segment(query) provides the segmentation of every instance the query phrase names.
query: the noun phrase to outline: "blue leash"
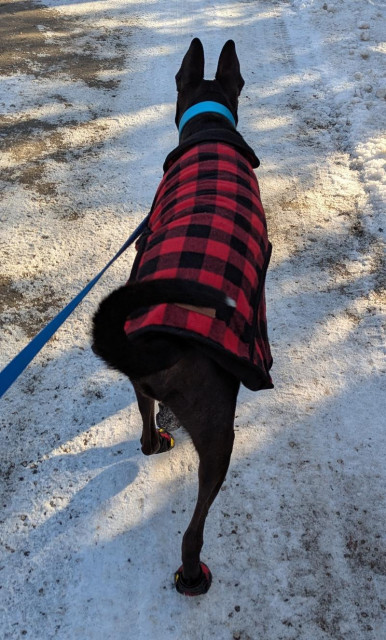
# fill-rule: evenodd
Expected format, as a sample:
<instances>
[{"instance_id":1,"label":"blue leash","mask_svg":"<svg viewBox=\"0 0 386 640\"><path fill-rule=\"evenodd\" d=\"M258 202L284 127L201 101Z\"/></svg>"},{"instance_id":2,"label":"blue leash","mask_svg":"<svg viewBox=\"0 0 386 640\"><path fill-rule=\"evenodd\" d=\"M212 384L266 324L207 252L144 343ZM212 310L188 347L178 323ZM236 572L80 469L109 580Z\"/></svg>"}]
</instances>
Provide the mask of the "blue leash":
<instances>
[{"instance_id":1,"label":"blue leash","mask_svg":"<svg viewBox=\"0 0 386 640\"><path fill-rule=\"evenodd\" d=\"M38 333L31 341L0 373L0 399L8 389L53 335L71 314L74 310L94 286L106 271L116 260L139 236L145 228L149 218L149 214L130 236L114 257L108 263L71 302Z\"/></svg>"}]
</instances>

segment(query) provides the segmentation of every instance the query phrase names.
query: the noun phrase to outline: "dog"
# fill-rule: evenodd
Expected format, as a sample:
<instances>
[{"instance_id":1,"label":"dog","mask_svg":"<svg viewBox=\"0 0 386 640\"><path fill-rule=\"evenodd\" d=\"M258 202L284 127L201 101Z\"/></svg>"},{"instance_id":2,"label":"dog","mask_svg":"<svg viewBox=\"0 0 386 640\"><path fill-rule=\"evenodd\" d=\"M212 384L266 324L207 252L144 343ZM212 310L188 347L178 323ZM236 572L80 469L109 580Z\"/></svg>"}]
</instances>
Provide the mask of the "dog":
<instances>
[{"instance_id":1,"label":"dog","mask_svg":"<svg viewBox=\"0 0 386 640\"><path fill-rule=\"evenodd\" d=\"M167 451L174 447L174 439L168 431L156 427L154 416L155 400L168 409L188 432L199 455L197 504L182 543L182 564L175 574L175 586L180 594L191 596L207 593L213 577L207 565L200 560L205 520L209 510L226 476L234 443L234 415L240 383L254 390L273 388L269 372L272 362L267 333L264 286L271 250L258 184L253 169L259 165L256 155L237 131L238 99L244 84L234 42L228 40L220 53L215 80L204 80L204 51L200 39L194 38L176 75L177 99L175 122L179 131L179 145L165 159L164 176L154 199L147 228L137 242L137 254L129 281L102 301L93 319L93 350L110 366L127 375L133 384L143 423L141 447L145 456Z\"/></svg>"}]
</instances>

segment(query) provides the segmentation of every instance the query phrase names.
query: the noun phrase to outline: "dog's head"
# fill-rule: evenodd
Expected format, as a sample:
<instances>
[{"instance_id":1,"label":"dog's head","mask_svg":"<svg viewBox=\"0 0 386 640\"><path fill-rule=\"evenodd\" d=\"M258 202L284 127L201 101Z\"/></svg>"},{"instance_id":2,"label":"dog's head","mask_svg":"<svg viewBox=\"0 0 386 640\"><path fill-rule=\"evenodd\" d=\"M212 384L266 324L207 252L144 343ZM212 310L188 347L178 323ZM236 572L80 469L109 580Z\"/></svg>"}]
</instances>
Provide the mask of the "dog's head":
<instances>
[{"instance_id":1,"label":"dog's head","mask_svg":"<svg viewBox=\"0 0 386 640\"><path fill-rule=\"evenodd\" d=\"M203 101L213 101L221 103L230 110L237 125L237 119L238 98L244 85L244 81L240 72L240 66L233 40L227 40L220 54L215 80L204 80L204 51L200 39L193 39L189 48L183 59L181 67L176 76L176 83L178 92L176 114L176 122L177 128L183 113L192 106Z\"/></svg>"}]
</instances>

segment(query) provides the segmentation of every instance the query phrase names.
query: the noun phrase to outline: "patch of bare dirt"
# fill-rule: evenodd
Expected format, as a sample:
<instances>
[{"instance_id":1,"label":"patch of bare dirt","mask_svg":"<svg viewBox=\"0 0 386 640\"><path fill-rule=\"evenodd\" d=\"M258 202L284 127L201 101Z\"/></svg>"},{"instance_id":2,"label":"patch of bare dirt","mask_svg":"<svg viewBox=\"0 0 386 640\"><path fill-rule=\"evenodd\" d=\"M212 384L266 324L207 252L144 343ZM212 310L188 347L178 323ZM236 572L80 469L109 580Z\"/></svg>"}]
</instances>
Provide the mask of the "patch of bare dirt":
<instances>
[{"instance_id":1,"label":"patch of bare dirt","mask_svg":"<svg viewBox=\"0 0 386 640\"><path fill-rule=\"evenodd\" d=\"M61 297L57 295L52 286L40 282L38 277L34 278L28 283L27 279L24 280L22 289L17 286L10 278L4 277L0 277L0 329L5 330L7 326L17 325L24 331L27 337L32 338L45 324L51 320L57 310L61 305L63 301ZM35 293L38 286L39 293Z\"/></svg>"},{"instance_id":2,"label":"patch of bare dirt","mask_svg":"<svg viewBox=\"0 0 386 640\"><path fill-rule=\"evenodd\" d=\"M108 18L98 21L69 16L35 1L18 1L6 2L0 0L0 75L3 79L5 91L0 98L0 153L3 159L0 183L0 199L8 200L17 184L30 192L30 201L39 203L40 209L46 213L51 208L53 215L76 219L81 215L78 211L66 214L60 170L67 164L70 171L84 157L96 155L103 146L105 130L98 117L109 114L110 101L119 84L119 74L125 64L123 36L127 36L127 29L123 25L110 27ZM1 324L3 328L15 324L21 327L30 338L53 316L62 300L38 271L27 274L22 284L7 277L0 278L0 302ZM15 96L6 95L7 87L17 86ZM73 84L77 87L75 102L79 97L79 104L73 104ZM30 95L31 82L35 89L33 96Z\"/></svg>"},{"instance_id":3,"label":"patch of bare dirt","mask_svg":"<svg viewBox=\"0 0 386 640\"><path fill-rule=\"evenodd\" d=\"M22 304L23 296L20 292L13 288L13 283L11 279L4 276L0 275L0 315L5 309L12 308L10 309L16 308Z\"/></svg>"},{"instance_id":4,"label":"patch of bare dirt","mask_svg":"<svg viewBox=\"0 0 386 640\"><path fill-rule=\"evenodd\" d=\"M121 39L123 28L114 30L106 27L96 27L91 23L65 16L61 13L37 3L24 1L4 2L0 1L0 75L7 76L22 74L35 77L38 82L46 79L81 82L90 88L106 91L116 90L120 81L116 79L117 71L123 68L125 61ZM59 104L62 108L61 114L56 119L34 116L25 110L20 114L14 104L0 118L0 153L10 153L12 161L2 174L4 182L17 182L43 196L56 196L55 183L44 178L46 161L67 162L74 161L86 153L90 153L90 145L81 152L73 150L69 141L70 135L63 136L80 127L88 127L96 117L92 104L88 103L87 120L82 122L73 117L72 105L64 95L54 92L49 98L51 105ZM38 110L47 106L41 101L36 104ZM96 136L91 136L91 146Z\"/></svg>"},{"instance_id":5,"label":"patch of bare dirt","mask_svg":"<svg viewBox=\"0 0 386 640\"><path fill-rule=\"evenodd\" d=\"M0 0L0 73L8 76L17 72L36 75L66 73L73 78L85 82L88 86L106 89L114 89L118 84L116 80L102 80L97 75L102 71L106 71L122 67L124 60L122 53L105 58L101 54L100 44L112 34L96 33L94 38L90 38L91 27L85 23L65 16L58 12L35 2L21 1L5 2Z\"/></svg>"}]
</instances>

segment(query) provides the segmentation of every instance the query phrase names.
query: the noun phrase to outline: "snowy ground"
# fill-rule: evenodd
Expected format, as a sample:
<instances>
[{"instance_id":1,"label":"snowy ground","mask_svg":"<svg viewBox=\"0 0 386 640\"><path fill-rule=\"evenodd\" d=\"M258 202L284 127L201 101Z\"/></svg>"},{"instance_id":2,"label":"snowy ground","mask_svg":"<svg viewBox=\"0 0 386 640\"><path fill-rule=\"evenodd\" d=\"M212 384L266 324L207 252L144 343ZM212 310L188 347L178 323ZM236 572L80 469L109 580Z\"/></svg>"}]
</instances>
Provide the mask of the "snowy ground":
<instances>
[{"instance_id":1,"label":"snowy ground","mask_svg":"<svg viewBox=\"0 0 386 640\"><path fill-rule=\"evenodd\" d=\"M382 369L382 241L385 182L382 130L384 126L386 79L382 72L386 8L381 0L125 0L95 1L50 0L44 5L20 1L0 2L1 123L1 365L5 365L28 341L105 264L147 212L162 174L162 160L178 140L174 126L175 74L192 37L201 37L206 51L208 77L212 77L222 45L228 37L235 39L246 84L240 103L240 130L262 161L258 173L274 251L267 282L268 311L273 352L275 390L256 394L242 389L237 412L235 449L227 480L208 517L203 555L215 577L208 596L185 600L175 592L171 579L180 562L180 540L194 506L197 458L185 432L176 432L177 446L171 454L146 459L139 450L140 419L132 391L124 378L107 371L89 350L90 317L102 295L126 280L133 258L132 249L114 266L1 401L1 447L2 465L0 592L2 639L77 640L176 640L182 638L232 640L380 640L386 637L385 482L385 380Z\"/></svg>"}]
</instances>

